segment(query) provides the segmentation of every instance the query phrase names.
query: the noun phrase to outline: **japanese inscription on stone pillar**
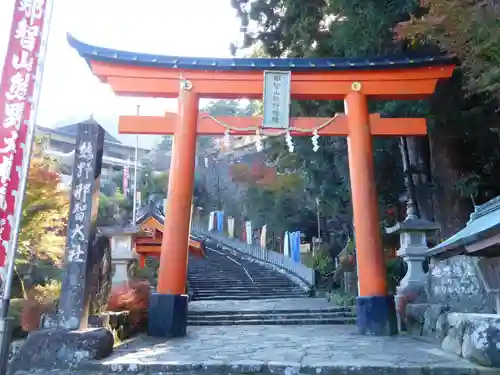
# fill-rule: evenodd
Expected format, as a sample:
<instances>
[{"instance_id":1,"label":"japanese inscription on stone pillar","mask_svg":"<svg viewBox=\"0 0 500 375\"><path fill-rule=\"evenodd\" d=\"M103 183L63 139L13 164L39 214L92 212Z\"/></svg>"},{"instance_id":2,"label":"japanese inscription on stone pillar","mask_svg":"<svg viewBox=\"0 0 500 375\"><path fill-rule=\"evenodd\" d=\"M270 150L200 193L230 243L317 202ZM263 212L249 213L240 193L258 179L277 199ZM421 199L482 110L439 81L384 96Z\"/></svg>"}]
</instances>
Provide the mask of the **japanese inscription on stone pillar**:
<instances>
[{"instance_id":1,"label":"japanese inscription on stone pillar","mask_svg":"<svg viewBox=\"0 0 500 375\"><path fill-rule=\"evenodd\" d=\"M291 72L273 71L264 71L264 95L263 99L264 103L264 109L263 128L274 128L287 129L289 126L291 78Z\"/></svg>"},{"instance_id":2,"label":"japanese inscription on stone pillar","mask_svg":"<svg viewBox=\"0 0 500 375\"><path fill-rule=\"evenodd\" d=\"M66 262L58 313L59 325L63 328L75 330L86 327L88 320L89 301L88 281L89 272L88 268L89 254L94 243L96 232L95 222L97 215L100 178L103 152L104 134L103 128L94 123L83 123L79 125L73 169L71 199L67 233Z\"/></svg>"}]
</instances>

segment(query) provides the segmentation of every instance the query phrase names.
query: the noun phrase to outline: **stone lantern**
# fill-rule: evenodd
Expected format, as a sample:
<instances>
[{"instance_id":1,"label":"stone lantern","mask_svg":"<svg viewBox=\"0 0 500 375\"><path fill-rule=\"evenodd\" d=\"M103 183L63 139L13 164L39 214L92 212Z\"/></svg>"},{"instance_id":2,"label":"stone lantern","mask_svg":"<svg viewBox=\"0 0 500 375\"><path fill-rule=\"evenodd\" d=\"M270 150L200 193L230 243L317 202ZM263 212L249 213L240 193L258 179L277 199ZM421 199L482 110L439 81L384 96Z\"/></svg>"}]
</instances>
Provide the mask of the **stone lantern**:
<instances>
[{"instance_id":1,"label":"stone lantern","mask_svg":"<svg viewBox=\"0 0 500 375\"><path fill-rule=\"evenodd\" d=\"M131 261L138 257L134 250L135 245L135 236L139 233L139 229L133 226L128 226L124 228L103 228L100 230L111 238L111 246L112 262L114 269L112 280L112 285L118 285L129 282L129 266Z\"/></svg>"},{"instance_id":2,"label":"stone lantern","mask_svg":"<svg viewBox=\"0 0 500 375\"><path fill-rule=\"evenodd\" d=\"M406 306L409 302L415 302L415 300L420 299L425 295L426 276L422 265L426 258L428 249L427 242L427 235L440 229L438 224L418 218L412 200L409 199L407 205L407 215L404 221L398 223L392 227L386 229L387 234L399 234L400 238L400 247L397 252L398 256L402 257L408 267L407 271L396 290L395 302L398 315L398 324L401 331L405 330L404 322Z\"/></svg>"}]
</instances>

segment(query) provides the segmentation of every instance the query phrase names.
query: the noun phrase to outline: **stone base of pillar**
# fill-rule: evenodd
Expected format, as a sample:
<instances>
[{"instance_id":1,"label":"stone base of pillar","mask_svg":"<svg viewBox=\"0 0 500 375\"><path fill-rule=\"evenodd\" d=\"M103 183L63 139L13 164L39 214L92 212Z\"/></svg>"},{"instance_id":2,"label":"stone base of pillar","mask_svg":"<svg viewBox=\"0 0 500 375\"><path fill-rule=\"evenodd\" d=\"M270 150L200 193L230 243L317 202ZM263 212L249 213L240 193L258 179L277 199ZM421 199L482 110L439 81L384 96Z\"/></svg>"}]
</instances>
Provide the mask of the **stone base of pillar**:
<instances>
[{"instance_id":1,"label":"stone base of pillar","mask_svg":"<svg viewBox=\"0 0 500 375\"><path fill-rule=\"evenodd\" d=\"M364 335L387 336L396 335L398 332L398 328L394 296L374 296L372 297L356 297L357 317L357 323L360 334Z\"/></svg>"},{"instance_id":2,"label":"stone base of pillar","mask_svg":"<svg viewBox=\"0 0 500 375\"><path fill-rule=\"evenodd\" d=\"M44 329L31 332L10 363L9 373L24 374L36 372L43 373L62 373L62 371L53 371L56 370L73 370L68 373L77 373L73 369L78 367L81 362L99 360L107 357L113 353L114 339L112 334L107 328L99 328L84 330L72 331L56 328Z\"/></svg>"},{"instance_id":3,"label":"stone base of pillar","mask_svg":"<svg viewBox=\"0 0 500 375\"><path fill-rule=\"evenodd\" d=\"M171 337L182 337L186 335L188 308L188 295L172 295L153 293L150 298L148 318L148 335L154 337L170 338Z\"/></svg>"}]
</instances>

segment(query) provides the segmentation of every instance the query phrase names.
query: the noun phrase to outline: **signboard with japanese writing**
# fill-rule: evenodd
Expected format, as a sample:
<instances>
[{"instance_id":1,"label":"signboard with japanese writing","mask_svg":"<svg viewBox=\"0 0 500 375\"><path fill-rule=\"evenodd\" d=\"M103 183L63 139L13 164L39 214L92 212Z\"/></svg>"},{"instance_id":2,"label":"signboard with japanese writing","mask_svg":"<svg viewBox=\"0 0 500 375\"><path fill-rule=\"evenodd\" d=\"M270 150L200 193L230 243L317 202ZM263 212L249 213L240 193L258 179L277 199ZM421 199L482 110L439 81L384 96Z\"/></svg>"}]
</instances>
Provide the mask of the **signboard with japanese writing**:
<instances>
[{"instance_id":1,"label":"signboard with japanese writing","mask_svg":"<svg viewBox=\"0 0 500 375\"><path fill-rule=\"evenodd\" d=\"M14 223L14 211L18 189L22 178L21 173L23 163L29 161L25 160L26 141L28 132L28 126L34 126L34 118L36 109L38 86L41 79L39 57L44 49L44 42L42 37L46 15L47 0L16 0L12 20L11 32L0 85L0 267L5 267L7 248L11 240Z\"/></svg>"},{"instance_id":2,"label":"signboard with japanese writing","mask_svg":"<svg viewBox=\"0 0 500 375\"><path fill-rule=\"evenodd\" d=\"M79 124L73 170L69 217L68 220L66 250L66 261L58 314L60 325L66 329L82 329L87 324L88 314L88 264L89 254L95 241L96 229L95 225L97 214L104 139L104 129L96 123L91 122Z\"/></svg>"},{"instance_id":3,"label":"signboard with japanese writing","mask_svg":"<svg viewBox=\"0 0 500 375\"><path fill-rule=\"evenodd\" d=\"M273 128L285 129L289 128L291 84L291 72L287 71L264 71L264 94L263 99L264 105L263 128Z\"/></svg>"}]
</instances>

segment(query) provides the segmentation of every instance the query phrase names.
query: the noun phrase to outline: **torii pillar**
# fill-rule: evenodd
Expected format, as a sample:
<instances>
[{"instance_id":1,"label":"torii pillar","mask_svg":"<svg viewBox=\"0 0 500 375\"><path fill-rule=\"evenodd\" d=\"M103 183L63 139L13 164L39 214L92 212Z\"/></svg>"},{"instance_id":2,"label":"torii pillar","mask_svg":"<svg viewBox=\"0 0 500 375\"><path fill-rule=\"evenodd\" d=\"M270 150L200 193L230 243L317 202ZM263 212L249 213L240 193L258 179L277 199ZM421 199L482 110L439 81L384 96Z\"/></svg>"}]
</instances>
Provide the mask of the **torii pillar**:
<instances>
[{"instance_id":1,"label":"torii pillar","mask_svg":"<svg viewBox=\"0 0 500 375\"><path fill-rule=\"evenodd\" d=\"M120 95L179 98L179 113L174 131L174 146L168 192L168 200L162 249L158 290L151 298L148 331L151 336L172 337L185 335L187 320L187 296L185 290L191 206L196 146L196 135L201 133L198 121L198 98L261 99L265 90L263 71L289 71L289 95L296 100L345 100L346 124L349 149L349 160L357 255L359 294L357 301L358 328L361 334L378 335L389 335L397 333L397 323L393 296L388 296L377 205L372 144L374 125L367 109L367 99L390 100L423 99L433 94L439 80L450 78L454 69L454 61L445 56L384 58L367 59L305 58L279 59L234 59L190 58L143 54L109 49L85 44L69 36L68 41L86 60L95 75L110 85L114 92ZM400 132L386 132L386 135L405 135L406 121L400 124ZM137 132L145 132L143 127L138 124Z\"/></svg>"},{"instance_id":2,"label":"torii pillar","mask_svg":"<svg viewBox=\"0 0 500 375\"><path fill-rule=\"evenodd\" d=\"M184 336L186 332L188 305L188 296L186 292L187 268L190 229L191 219L192 198L194 183L199 96L191 90L191 83L182 80L179 93L179 120L175 129L170 170L170 174L165 215L165 220L158 277L157 292L151 295L148 331L149 336L168 336L177 337Z\"/></svg>"}]
</instances>

